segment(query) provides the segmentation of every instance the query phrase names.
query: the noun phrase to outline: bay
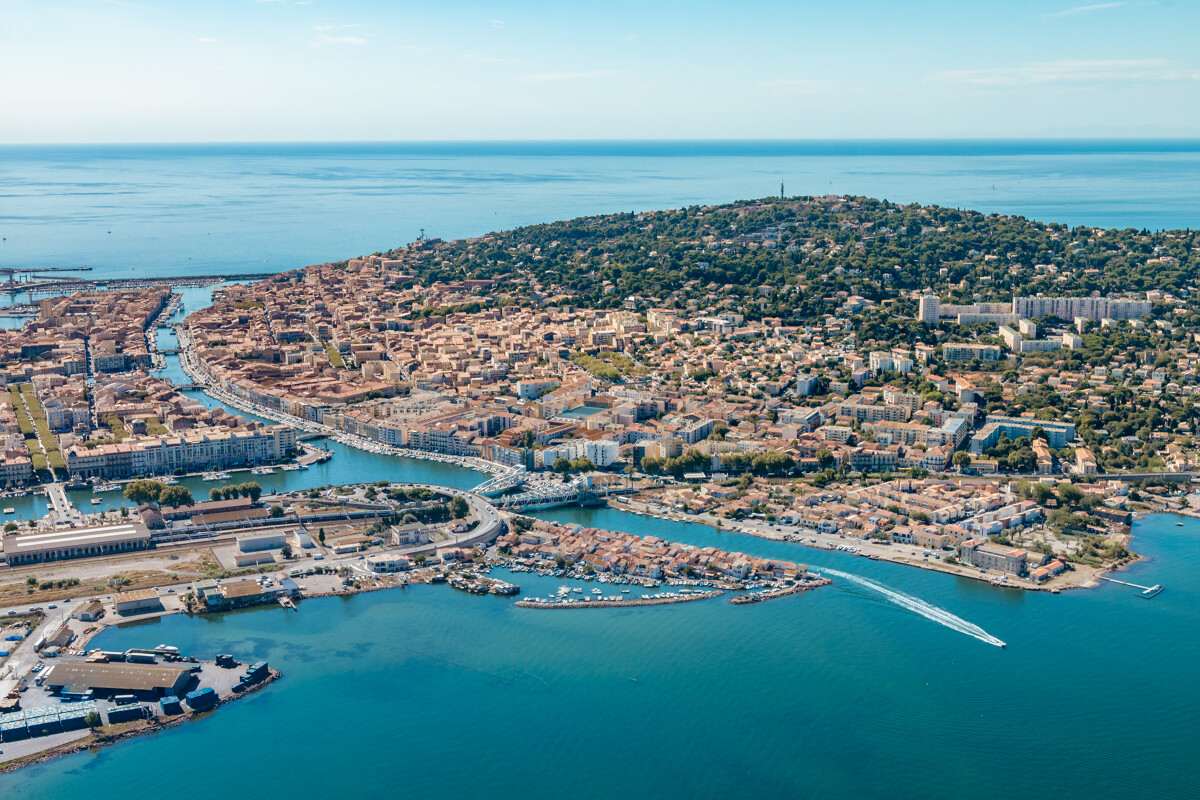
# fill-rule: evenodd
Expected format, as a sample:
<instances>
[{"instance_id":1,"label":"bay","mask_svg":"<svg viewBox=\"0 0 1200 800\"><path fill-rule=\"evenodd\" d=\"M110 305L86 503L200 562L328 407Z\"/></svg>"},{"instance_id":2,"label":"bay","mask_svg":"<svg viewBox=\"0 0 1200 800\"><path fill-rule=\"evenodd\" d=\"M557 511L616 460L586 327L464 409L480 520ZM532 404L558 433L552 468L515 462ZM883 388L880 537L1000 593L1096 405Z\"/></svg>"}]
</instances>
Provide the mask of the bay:
<instances>
[{"instance_id":1,"label":"bay","mask_svg":"<svg viewBox=\"0 0 1200 800\"><path fill-rule=\"evenodd\" d=\"M414 240L419 235L453 238L589 214L725 202L778 195L781 181L788 194L846 193L1020 215L1046 221L1114 227L1193 228L1200 226L1200 141L868 141L586 142L0 146L0 267L92 267L87 277L100 278L277 271L388 249Z\"/></svg>"}]
</instances>

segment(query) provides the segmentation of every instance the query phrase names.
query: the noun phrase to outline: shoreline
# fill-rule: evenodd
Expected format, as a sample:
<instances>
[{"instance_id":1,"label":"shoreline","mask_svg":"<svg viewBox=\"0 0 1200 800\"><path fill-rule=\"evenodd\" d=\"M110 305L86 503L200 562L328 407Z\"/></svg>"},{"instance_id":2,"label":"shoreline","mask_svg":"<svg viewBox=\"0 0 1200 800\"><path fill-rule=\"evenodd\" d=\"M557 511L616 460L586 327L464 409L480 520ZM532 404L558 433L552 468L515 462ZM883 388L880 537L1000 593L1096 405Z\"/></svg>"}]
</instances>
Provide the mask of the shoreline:
<instances>
[{"instance_id":1,"label":"shoreline","mask_svg":"<svg viewBox=\"0 0 1200 800\"><path fill-rule=\"evenodd\" d=\"M1132 558L1117 564L1087 569L1095 569L1097 574L1084 582L1058 585L1050 584L1037 585L1020 578L1006 582L997 582L998 574L982 574L958 570L940 561L913 561L906 557L892 557L876 554L853 554L859 558L886 562L914 568L935 571L948 575L987 583L998 588L1058 594L1066 590L1098 588L1102 583L1097 576L1123 571L1128 566L1141 560L1142 555L1134 553ZM793 540L753 530L733 530L713 524L718 519L703 515L690 516L656 510L644 502L632 501L625 504L618 504L609 499L607 506L616 510L651 517L667 521L704 525L722 533L751 536L765 540L795 544L818 551L831 551L830 547L813 544L803 539ZM1200 519L1200 512L1182 515ZM1155 513L1180 513L1175 511L1152 512ZM1134 538L1131 527L1130 539Z\"/></svg>"},{"instance_id":2,"label":"shoreline","mask_svg":"<svg viewBox=\"0 0 1200 800\"><path fill-rule=\"evenodd\" d=\"M78 753L108 747L133 738L174 728L202 715L215 711L222 706L245 698L283 677L283 673L274 669L268 669L268 676L245 691L219 699L215 705L200 711L189 711L173 716L165 722L152 722L140 728L113 734L99 734L93 731L81 739L59 745L23 758L0 764L0 776L28 767L44 763Z\"/></svg>"}]
</instances>

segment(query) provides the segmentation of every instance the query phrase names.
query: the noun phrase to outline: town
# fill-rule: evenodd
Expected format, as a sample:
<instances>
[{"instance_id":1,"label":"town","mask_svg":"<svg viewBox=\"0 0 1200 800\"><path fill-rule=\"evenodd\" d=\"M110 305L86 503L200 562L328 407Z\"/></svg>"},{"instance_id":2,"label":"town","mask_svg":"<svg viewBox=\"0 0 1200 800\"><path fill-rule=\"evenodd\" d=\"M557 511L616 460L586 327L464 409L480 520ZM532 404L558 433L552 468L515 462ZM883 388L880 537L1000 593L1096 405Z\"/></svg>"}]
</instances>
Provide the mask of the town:
<instances>
[{"instance_id":1,"label":"town","mask_svg":"<svg viewBox=\"0 0 1200 800\"><path fill-rule=\"evenodd\" d=\"M406 248L215 287L210 303L171 323L181 297L166 286L83 292L40 300L35 318L0 334L7 397L0 404L3 498L46 493L46 514L3 524L0 600L8 649L0 652L1 737L14 765L51 748L82 747L196 713L279 677L263 663L232 680L233 656L201 664L163 644L157 651L106 653L86 645L104 627L166 614L211 614L260 604L296 614L304 599L433 583L513 600L522 609L637 607L707 600L729 592L738 606L828 586L830 576L801 562L802 547L906 565L1012 589L1053 592L1096 585L1139 556L1131 549L1134 517L1156 511L1200 514L1200 495L1192 490L1200 336L1191 331L1190 277L1179 271L1197 248L1189 235L1080 230L852 198L826 196L587 219L451 242L421 239ZM449 462L480 473L473 490L360 477L351 485L270 489L232 473L289 475L336 455L321 440L370 453ZM563 504L593 506L795 545L796 559L786 560L528 516ZM547 596L521 592L521 574L565 581ZM1120 288L1096 264L1107 258L1133 277ZM95 509L77 509L68 494L91 487ZM181 481L220 481L200 499ZM187 383L164 376L166 358L176 358ZM914 260L911 270L894 263L901 244ZM1147 290L1140 269L1167 275ZM116 490L129 505L99 507ZM179 347L159 347L171 326ZM940 240L936 263L922 254Z\"/></svg>"}]
</instances>

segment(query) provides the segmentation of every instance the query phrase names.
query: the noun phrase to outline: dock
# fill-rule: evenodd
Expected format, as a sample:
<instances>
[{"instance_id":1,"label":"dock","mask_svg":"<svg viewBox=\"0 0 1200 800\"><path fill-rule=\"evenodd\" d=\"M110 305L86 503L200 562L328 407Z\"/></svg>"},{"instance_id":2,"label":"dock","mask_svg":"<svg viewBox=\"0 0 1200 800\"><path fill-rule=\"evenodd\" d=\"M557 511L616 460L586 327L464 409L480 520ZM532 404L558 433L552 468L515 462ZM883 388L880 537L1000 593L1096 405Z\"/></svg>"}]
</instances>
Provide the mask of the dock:
<instances>
[{"instance_id":1,"label":"dock","mask_svg":"<svg viewBox=\"0 0 1200 800\"><path fill-rule=\"evenodd\" d=\"M1141 590L1140 596L1148 599L1162 592L1165 587L1159 584L1149 587L1136 584L1129 582L1103 576L1098 576L1100 580L1118 584Z\"/></svg>"}]
</instances>

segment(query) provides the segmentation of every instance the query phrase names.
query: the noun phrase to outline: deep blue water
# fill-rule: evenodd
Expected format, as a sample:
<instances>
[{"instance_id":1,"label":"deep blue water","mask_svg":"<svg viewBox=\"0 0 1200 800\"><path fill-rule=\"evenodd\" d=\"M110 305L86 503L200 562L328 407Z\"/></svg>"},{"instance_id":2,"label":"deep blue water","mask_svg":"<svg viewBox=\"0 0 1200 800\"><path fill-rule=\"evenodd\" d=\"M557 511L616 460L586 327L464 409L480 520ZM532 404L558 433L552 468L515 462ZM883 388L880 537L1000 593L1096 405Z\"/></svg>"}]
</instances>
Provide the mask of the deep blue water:
<instances>
[{"instance_id":1,"label":"deep blue water","mask_svg":"<svg viewBox=\"0 0 1200 800\"><path fill-rule=\"evenodd\" d=\"M91 277L275 271L387 249L414 240L423 228L427 235L451 238L588 214L722 202L777 194L782 181L788 194L848 193L1022 215L1043 220L1111 227L1183 228L1200 226L1200 142L1194 141L1048 141L652 142L53 146L2 146L0 156L0 267L92 266Z\"/></svg>"},{"instance_id":2,"label":"deep blue water","mask_svg":"<svg viewBox=\"0 0 1200 800\"><path fill-rule=\"evenodd\" d=\"M1200 788L1199 694L1192 671L1200 656L1199 611L1200 523L1177 527L1167 515L1137 522L1135 546L1151 557L1125 574L1133 581L1166 583L1168 590L1149 602L1116 585L1056 596L1011 591L915 569L609 511L561 511L555 516L836 566L923 599L1007 640L1007 649L992 647L906 610L851 582L746 608L713 599L679 606L568 612L517 609L507 600L467 596L442 586L305 602L299 614L267 609L195 619L176 617L106 632L96 643L114 649L170 643L206 658L225 651L268 660L287 676L266 690L179 729L25 770L0 780L8 798L68 797L117 786L128 800L161 796L163 790L298 798L419 796L521 798L872 797L1007 798L1036 785L1058 797L1194 797ZM558 582L521 574L523 593L544 594Z\"/></svg>"}]
</instances>

